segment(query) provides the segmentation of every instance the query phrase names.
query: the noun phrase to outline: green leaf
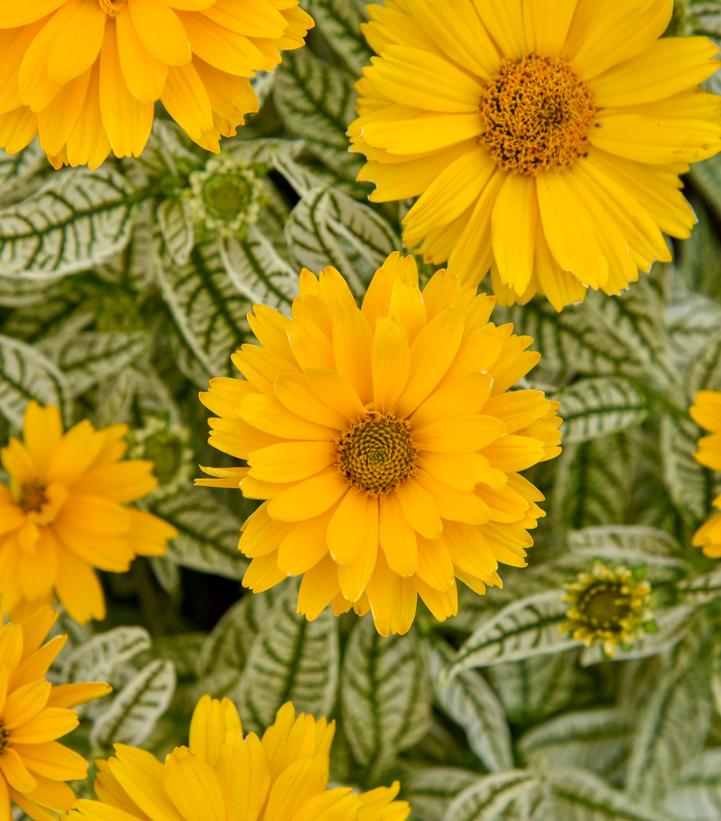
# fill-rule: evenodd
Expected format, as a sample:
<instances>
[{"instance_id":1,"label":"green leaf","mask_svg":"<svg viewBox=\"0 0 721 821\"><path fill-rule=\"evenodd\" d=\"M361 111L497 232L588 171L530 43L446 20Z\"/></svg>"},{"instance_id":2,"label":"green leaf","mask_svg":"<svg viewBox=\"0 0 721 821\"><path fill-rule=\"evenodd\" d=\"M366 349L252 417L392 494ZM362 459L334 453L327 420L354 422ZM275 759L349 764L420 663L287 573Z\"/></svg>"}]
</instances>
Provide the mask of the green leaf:
<instances>
[{"instance_id":1,"label":"green leaf","mask_svg":"<svg viewBox=\"0 0 721 821\"><path fill-rule=\"evenodd\" d=\"M225 238L220 241L221 256L226 270L237 291L245 296L249 302L262 304L279 309L288 309L298 292L298 272L293 269L289 263L278 254L272 242L255 227L250 227L247 239Z\"/></svg>"},{"instance_id":2,"label":"green leaf","mask_svg":"<svg viewBox=\"0 0 721 821\"><path fill-rule=\"evenodd\" d=\"M228 509L215 499L212 491L190 488L176 495L154 501L151 506L153 512L174 526L179 532L179 536L170 543L167 556L177 564L204 572L240 580L248 564L237 549L241 523Z\"/></svg>"},{"instance_id":3,"label":"green leaf","mask_svg":"<svg viewBox=\"0 0 721 821\"><path fill-rule=\"evenodd\" d=\"M405 636L379 637L371 619L363 619L354 628L347 643L341 676L341 702L344 731L356 761L364 765L380 768L401 752L411 747L424 736L430 725L431 696L429 683L415 632Z\"/></svg>"},{"instance_id":4,"label":"green leaf","mask_svg":"<svg viewBox=\"0 0 721 821\"><path fill-rule=\"evenodd\" d=\"M688 370L687 381L689 396L693 397L699 390L721 390L721 332L717 331L708 338L707 344L698 353Z\"/></svg>"},{"instance_id":5,"label":"green leaf","mask_svg":"<svg viewBox=\"0 0 721 821\"><path fill-rule=\"evenodd\" d=\"M355 116L355 93L353 76L314 57L308 48L285 54L282 66L276 72L273 94L276 105L289 130L305 139L309 150L319 159L345 177L353 180L362 161L349 153L346 132L348 125Z\"/></svg>"},{"instance_id":6,"label":"green leaf","mask_svg":"<svg viewBox=\"0 0 721 821\"><path fill-rule=\"evenodd\" d=\"M668 322L667 328L671 343L671 353L677 368L685 373L688 367L694 364L698 355L705 349L712 337L716 336L721 325L721 304L700 294L693 293L676 297L667 310Z\"/></svg>"},{"instance_id":7,"label":"green leaf","mask_svg":"<svg viewBox=\"0 0 721 821\"><path fill-rule=\"evenodd\" d=\"M367 21L368 15L364 0L309 0L306 7L318 26L329 46L354 76L359 76L363 67L369 64L373 52L367 44L361 32L361 25Z\"/></svg>"},{"instance_id":8,"label":"green leaf","mask_svg":"<svg viewBox=\"0 0 721 821\"><path fill-rule=\"evenodd\" d=\"M65 408L69 394L68 386L64 376L52 362L36 349L10 337L0 336L0 413L16 427L21 427L24 414L28 402L33 399L44 405L52 404L60 407L61 411Z\"/></svg>"},{"instance_id":9,"label":"green leaf","mask_svg":"<svg viewBox=\"0 0 721 821\"><path fill-rule=\"evenodd\" d=\"M121 626L92 637L72 650L62 661L62 681L77 682L109 679L113 669L122 665L139 654L149 649L151 645L151 639L147 630L138 626Z\"/></svg>"},{"instance_id":10,"label":"green leaf","mask_svg":"<svg viewBox=\"0 0 721 821\"><path fill-rule=\"evenodd\" d=\"M46 185L26 200L0 211L0 274L29 276L45 279L90 268L122 249L130 238L136 202L141 198L124 178L107 165L93 172L82 169L74 169L54 174Z\"/></svg>"},{"instance_id":11,"label":"green leaf","mask_svg":"<svg viewBox=\"0 0 721 821\"><path fill-rule=\"evenodd\" d=\"M495 616L479 626L459 650L448 672L450 678L467 669L522 659L549 653L558 653L580 644L558 628L566 621L566 605L559 590L552 590L515 601L504 608Z\"/></svg>"},{"instance_id":12,"label":"green leaf","mask_svg":"<svg viewBox=\"0 0 721 821\"><path fill-rule=\"evenodd\" d=\"M589 770L603 776L613 775L623 763L628 753L631 731L629 716L616 708L603 708L564 714L531 729L521 737L518 747L524 758L532 768L547 767L577 767Z\"/></svg>"},{"instance_id":13,"label":"green leaf","mask_svg":"<svg viewBox=\"0 0 721 821\"><path fill-rule=\"evenodd\" d=\"M707 750L688 761L672 790L667 797L663 809L676 821L717 821L721 816L721 748Z\"/></svg>"},{"instance_id":14,"label":"green leaf","mask_svg":"<svg viewBox=\"0 0 721 821\"><path fill-rule=\"evenodd\" d=\"M108 377L121 372L138 361L148 348L149 340L145 333L105 332L101 333L90 331L69 335L65 334L44 339L36 348L52 359L64 375L72 396L78 396Z\"/></svg>"},{"instance_id":15,"label":"green leaf","mask_svg":"<svg viewBox=\"0 0 721 821\"><path fill-rule=\"evenodd\" d=\"M478 778L478 774L469 770L451 767L417 767L404 772L402 777L403 795L410 802L413 812L413 818L419 821L437 821L443 818L450 804L461 792L475 783Z\"/></svg>"},{"instance_id":16,"label":"green leaf","mask_svg":"<svg viewBox=\"0 0 721 821\"><path fill-rule=\"evenodd\" d=\"M335 266L348 280L356 295L361 295L374 272L392 251L400 246L400 240L390 225L369 206L360 204L339 192L317 187L305 195L294 209L286 226L286 241L300 267L304 266L313 271L319 271L329 265Z\"/></svg>"},{"instance_id":17,"label":"green leaf","mask_svg":"<svg viewBox=\"0 0 721 821\"><path fill-rule=\"evenodd\" d=\"M179 266L166 259L160 267L157 273L162 292L185 342L206 371L208 377L229 373L229 356L239 345L248 331L246 316L250 307L247 298L238 292L225 269L219 243L212 241L194 247L188 265Z\"/></svg>"},{"instance_id":18,"label":"green leaf","mask_svg":"<svg viewBox=\"0 0 721 821\"><path fill-rule=\"evenodd\" d=\"M509 770L501 773L495 773L479 778L475 784L465 789L449 806L444 817L444 821L495 821L514 804L521 802L525 803L532 799L542 788L536 776L532 772L521 770Z\"/></svg>"},{"instance_id":19,"label":"green leaf","mask_svg":"<svg viewBox=\"0 0 721 821\"><path fill-rule=\"evenodd\" d=\"M168 660L157 659L150 662L128 681L112 700L109 707L95 718L91 735L91 742L102 748L106 748L115 743L139 745L147 738L169 705L175 690L176 676L174 665Z\"/></svg>"},{"instance_id":20,"label":"green leaf","mask_svg":"<svg viewBox=\"0 0 721 821\"><path fill-rule=\"evenodd\" d=\"M664 478L671 498L681 517L691 522L698 521L706 517L714 497L712 474L696 461L695 454L700 431L690 419L678 419L665 415L661 421L661 432L660 441Z\"/></svg>"},{"instance_id":21,"label":"green leaf","mask_svg":"<svg viewBox=\"0 0 721 821\"><path fill-rule=\"evenodd\" d=\"M565 821L666 821L664 816L639 804L638 796L627 796L612 789L596 776L588 772L569 768L559 768L548 771L552 792L552 801L548 817Z\"/></svg>"},{"instance_id":22,"label":"green leaf","mask_svg":"<svg viewBox=\"0 0 721 821\"><path fill-rule=\"evenodd\" d=\"M9 155L4 152L0 155L0 204L5 205L21 201L31 195L41 182L43 178L43 172L50 175L55 173L51 168L44 153L37 142L33 142L30 146L17 154Z\"/></svg>"},{"instance_id":23,"label":"green leaf","mask_svg":"<svg viewBox=\"0 0 721 821\"><path fill-rule=\"evenodd\" d=\"M158 206L156 212L158 226L168 252L173 261L179 265L183 265L188 262L195 243L194 227L187 205L174 198L166 198Z\"/></svg>"},{"instance_id":24,"label":"green leaf","mask_svg":"<svg viewBox=\"0 0 721 821\"><path fill-rule=\"evenodd\" d=\"M296 612L297 585L288 583L262 624L247 656L237 694L241 716L247 728L260 731L273 722L277 710L288 701L292 701L296 710L312 714L317 717L326 716L333 710L338 683L339 659L337 620L330 610L326 609L315 621L310 622Z\"/></svg>"},{"instance_id":25,"label":"green leaf","mask_svg":"<svg viewBox=\"0 0 721 821\"><path fill-rule=\"evenodd\" d=\"M426 641L423 646L428 658L428 665L435 700L443 711L463 728L470 747L490 771L500 771L510 768L513 763L510 732L501 703L483 677L474 671L463 671L447 684L442 683L442 674L453 658L453 648L440 640L432 643Z\"/></svg>"},{"instance_id":26,"label":"green leaf","mask_svg":"<svg viewBox=\"0 0 721 821\"><path fill-rule=\"evenodd\" d=\"M697 668L688 669L683 666L670 670L649 694L640 716L633 742L626 780L627 791L637 799L645 802L650 806L658 806L672 787L678 773L690 757L701 751L710 726L711 712L708 687L703 671Z\"/></svg>"},{"instance_id":27,"label":"green leaf","mask_svg":"<svg viewBox=\"0 0 721 821\"><path fill-rule=\"evenodd\" d=\"M629 382L620 378L608 377L600 377L580 381L568 388L559 391L555 396L561 403L560 414L564 420L563 435L564 442L568 444L589 441L639 425L647 416L647 403L642 393Z\"/></svg>"}]
</instances>

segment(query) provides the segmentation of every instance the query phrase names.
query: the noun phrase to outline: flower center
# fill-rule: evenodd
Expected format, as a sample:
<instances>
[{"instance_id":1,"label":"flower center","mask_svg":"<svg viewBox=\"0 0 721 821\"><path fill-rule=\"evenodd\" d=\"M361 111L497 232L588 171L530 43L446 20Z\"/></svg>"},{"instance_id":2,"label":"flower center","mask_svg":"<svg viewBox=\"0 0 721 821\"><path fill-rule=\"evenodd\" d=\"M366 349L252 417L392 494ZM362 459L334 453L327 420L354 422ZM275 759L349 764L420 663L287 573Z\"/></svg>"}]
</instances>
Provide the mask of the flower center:
<instances>
[{"instance_id":1,"label":"flower center","mask_svg":"<svg viewBox=\"0 0 721 821\"><path fill-rule=\"evenodd\" d=\"M48 503L45 486L38 483L28 483L22 487L19 498L18 503L21 508L25 513L40 512L44 506Z\"/></svg>"},{"instance_id":2,"label":"flower center","mask_svg":"<svg viewBox=\"0 0 721 821\"><path fill-rule=\"evenodd\" d=\"M338 469L349 482L369 494L380 496L392 491L416 470L415 460L416 448L413 442L409 422L396 419L392 414L387 415L373 414L350 428L337 439Z\"/></svg>"},{"instance_id":3,"label":"flower center","mask_svg":"<svg viewBox=\"0 0 721 821\"><path fill-rule=\"evenodd\" d=\"M631 609L628 594L623 592L621 583L600 581L589 587L579 600L578 608L590 628L615 632L622 632L624 628L621 622L630 615Z\"/></svg>"},{"instance_id":4,"label":"flower center","mask_svg":"<svg viewBox=\"0 0 721 821\"><path fill-rule=\"evenodd\" d=\"M479 139L481 143L494 157L501 168L526 176L534 176L543 171L570 166L586 152L587 138L596 110L594 93L586 81L579 77L564 59L529 54L518 60L504 59L499 70L486 84L481 106L484 129Z\"/></svg>"},{"instance_id":5,"label":"flower center","mask_svg":"<svg viewBox=\"0 0 721 821\"><path fill-rule=\"evenodd\" d=\"M212 176L206 181L203 187L203 198L207 208L219 218L227 220L232 220L240 213L247 209L253 199L253 190L249 180L238 174L230 174L224 177Z\"/></svg>"},{"instance_id":6,"label":"flower center","mask_svg":"<svg viewBox=\"0 0 721 821\"><path fill-rule=\"evenodd\" d=\"M127 0L97 0L102 11L109 17L116 17L119 13L123 11L127 4Z\"/></svg>"},{"instance_id":7,"label":"flower center","mask_svg":"<svg viewBox=\"0 0 721 821\"><path fill-rule=\"evenodd\" d=\"M4 753L6 749L9 745L10 733L5 727L3 722L0 719L0 756Z\"/></svg>"}]
</instances>

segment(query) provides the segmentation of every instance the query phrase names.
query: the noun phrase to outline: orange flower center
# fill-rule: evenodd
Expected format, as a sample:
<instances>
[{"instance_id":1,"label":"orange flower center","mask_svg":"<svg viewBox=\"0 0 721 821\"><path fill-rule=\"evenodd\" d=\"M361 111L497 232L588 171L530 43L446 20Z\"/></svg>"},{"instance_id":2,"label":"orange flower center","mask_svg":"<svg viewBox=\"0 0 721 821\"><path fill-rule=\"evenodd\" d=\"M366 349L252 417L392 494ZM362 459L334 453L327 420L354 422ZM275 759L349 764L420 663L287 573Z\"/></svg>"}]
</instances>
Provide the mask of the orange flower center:
<instances>
[{"instance_id":1,"label":"orange flower center","mask_svg":"<svg viewBox=\"0 0 721 821\"><path fill-rule=\"evenodd\" d=\"M416 448L413 442L409 422L399 420L391 414L383 415L375 413L351 427L337 439L338 469L349 482L369 494L380 496L392 491L416 470L415 456Z\"/></svg>"},{"instance_id":2,"label":"orange flower center","mask_svg":"<svg viewBox=\"0 0 721 821\"><path fill-rule=\"evenodd\" d=\"M127 4L127 0L97 0L102 11L109 17L116 17L119 13L123 11Z\"/></svg>"},{"instance_id":3,"label":"orange flower center","mask_svg":"<svg viewBox=\"0 0 721 821\"><path fill-rule=\"evenodd\" d=\"M481 106L484 129L479 139L481 144L493 155L500 168L526 176L534 176L543 171L570 166L586 152L588 134L596 112L594 93L588 83L576 74L564 59L529 54L519 60L503 59L499 70L486 84Z\"/></svg>"},{"instance_id":4,"label":"orange flower center","mask_svg":"<svg viewBox=\"0 0 721 821\"><path fill-rule=\"evenodd\" d=\"M22 487L19 498L18 503L21 508L25 513L40 512L44 506L48 503L45 486L38 483L28 483Z\"/></svg>"}]
</instances>

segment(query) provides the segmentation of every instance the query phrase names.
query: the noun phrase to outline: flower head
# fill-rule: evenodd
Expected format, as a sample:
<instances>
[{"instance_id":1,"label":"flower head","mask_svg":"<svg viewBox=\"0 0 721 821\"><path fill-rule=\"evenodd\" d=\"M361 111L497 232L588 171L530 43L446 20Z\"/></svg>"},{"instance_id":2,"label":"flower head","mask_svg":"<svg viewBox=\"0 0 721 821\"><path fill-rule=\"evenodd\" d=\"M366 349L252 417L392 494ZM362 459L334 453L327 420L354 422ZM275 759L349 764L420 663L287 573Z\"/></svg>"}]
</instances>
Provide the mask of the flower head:
<instances>
[{"instance_id":1,"label":"flower head","mask_svg":"<svg viewBox=\"0 0 721 821\"><path fill-rule=\"evenodd\" d=\"M27 0L0 4L0 146L10 153L21 151L38 133L41 145L55 168L65 164L98 167L112 151L116 157L139 156L150 134L157 100L195 143L218 153L220 136L233 136L246 115L259 107L250 80L258 71L271 71L280 61L280 51L301 47L313 20L299 8L296 0L144 0Z\"/></svg>"},{"instance_id":2,"label":"flower head","mask_svg":"<svg viewBox=\"0 0 721 821\"><path fill-rule=\"evenodd\" d=\"M543 497L519 472L560 453L557 406L537 390L508 390L536 364L540 355L525 350L533 340L513 335L511 325L497 327L488 321L495 301L446 271L438 271L421 291L415 261L393 253L373 277L360 309L343 277L332 267L317 276L304 269L300 276L300 291L290 318L258 305L248 319L260 345L244 344L232 360L245 379L215 378L201 399L212 412L210 444L247 462L247 467L205 470L213 477L200 484L239 488L246 497L264 501L244 524L239 547L252 560L243 582L254 591L266 590L291 575L303 575L297 609L312 620L331 602L337 614L354 607L360 615L370 610L380 634L407 632L414 618L418 594L436 618L442 620L457 612L456 577L479 593L499 583L498 563L525 566L526 549L533 544L527 532L543 514L537 504Z\"/></svg>"},{"instance_id":3,"label":"flower head","mask_svg":"<svg viewBox=\"0 0 721 821\"><path fill-rule=\"evenodd\" d=\"M568 620L561 629L572 634L573 638L582 641L588 646L595 644L602 645L607 656L612 657L619 646L628 645L645 632L652 629L654 624L650 605L651 585L636 573L623 566L613 567L597 560L591 572L582 572L575 581L565 586L566 592L565 600L569 603L567 614Z\"/></svg>"},{"instance_id":4,"label":"flower head","mask_svg":"<svg viewBox=\"0 0 721 821\"><path fill-rule=\"evenodd\" d=\"M371 22L364 27L369 43L378 54L359 82L358 118L349 129L353 149L368 159L358 178L377 184L372 199L379 202L419 197L403 221L405 245L420 248L430 263L445 263L466 282L477 283L490 269L495 292L504 304L528 301L534 294L543 293L557 309L583 299L588 287L616 295L656 261L671 259L663 234L687 238L696 218L680 192L679 176L690 163L711 156L721 148L721 100L696 86L717 70L716 45L702 37L659 39L672 17L673 0L566 0L550 3L543 0L465 0L444 4L427 1L390 0L369 7Z\"/></svg>"},{"instance_id":5,"label":"flower head","mask_svg":"<svg viewBox=\"0 0 721 821\"><path fill-rule=\"evenodd\" d=\"M42 644L57 615L45 606L20 623L10 623L0 626L0 676L2 696L0 710L0 814L5 818L10 818L9 804L13 802L34 821L46 821L51 817L48 812L58 813L69 809L75 801L74 793L65 781L85 779L88 765L84 758L56 741L78 726L78 716L73 707L106 694L111 690L106 683L85 683L54 686L46 679L47 670L65 644L66 636L58 636Z\"/></svg>"},{"instance_id":6,"label":"flower head","mask_svg":"<svg viewBox=\"0 0 721 821\"><path fill-rule=\"evenodd\" d=\"M362 794L355 793L349 788L328 789L329 752L334 732L334 723L302 714L296 715L293 705L288 703L279 710L275 721L260 738L254 732L244 736L237 710L227 698L220 701L204 696L197 704L191 723L189 745L174 749L161 765L149 752L117 744L115 757L98 762L99 774L95 784L98 801L81 800L67 818L89 821L106 821L112 817L129 821L149 821L160 818L176 821L220 820L233 817L248 821L314 821L327 818L336 821L405 821L410 811L406 802L393 802L399 784Z\"/></svg>"},{"instance_id":7,"label":"flower head","mask_svg":"<svg viewBox=\"0 0 721 821\"><path fill-rule=\"evenodd\" d=\"M690 411L692 417L697 424L711 432L711 435L702 437L699 441L699 446L696 456L697 462L715 471L721 471L721 392L713 391L700 391L695 398L695 402ZM702 548L704 554L712 558L721 558L721 512L712 515L696 532L693 539L693 546ZM714 507L721 511L721 494L713 502Z\"/></svg>"},{"instance_id":8,"label":"flower head","mask_svg":"<svg viewBox=\"0 0 721 821\"><path fill-rule=\"evenodd\" d=\"M151 463L158 482L157 487L149 492L146 497L157 499L166 497L174 494L191 483L194 471L193 462L193 452L190 446L190 432L187 428L170 422L166 417L151 415L145 420L142 427L131 430L128 434L128 458L135 460L144 460Z\"/></svg>"},{"instance_id":9,"label":"flower head","mask_svg":"<svg viewBox=\"0 0 721 821\"><path fill-rule=\"evenodd\" d=\"M9 488L0 483L0 602L4 611L13 611L18 605L49 600L53 591L72 618L80 623L105 617L104 596L94 568L114 572L125 572L136 555L163 555L167 541L176 535L175 529L150 513L125 506L157 487L148 461L121 461L126 451L124 424L96 431L89 421L82 421L63 434L61 416L56 406L42 408L32 400L27 407L24 420L24 442L13 437L0 452L0 458L9 478Z\"/></svg>"}]
</instances>

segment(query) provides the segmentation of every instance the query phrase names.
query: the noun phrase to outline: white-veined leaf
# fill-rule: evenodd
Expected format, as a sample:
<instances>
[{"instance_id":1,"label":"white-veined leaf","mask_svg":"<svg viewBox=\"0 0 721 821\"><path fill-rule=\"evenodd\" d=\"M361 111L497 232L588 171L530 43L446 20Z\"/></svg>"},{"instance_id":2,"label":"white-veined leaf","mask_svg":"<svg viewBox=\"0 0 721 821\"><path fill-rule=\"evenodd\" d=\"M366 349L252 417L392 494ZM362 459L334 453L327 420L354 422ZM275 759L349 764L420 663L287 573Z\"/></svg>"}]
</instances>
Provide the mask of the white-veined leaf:
<instances>
[{"instance_id":1,"label":"white-veined leaf","mask_svg":"<svg viewBox=\"0 0 721 821\"><path fill-rule=\"evenodd\" d=\"M195 242L194 226L187 205L174 198L166 198L157 206L156 213L158 226L168 252L173 261L179 265L185 265L188 261Z\"/></svg>"},{"instance_id":2,"label":"white-veined leaf","mask_svg":"<svg viewBox=\"0 0 721 821\"><path fill-rule=\"evenodd\" d=\"M0 273L46 278L90 268L122 249L130 238L135 207L142 197L131 188L125 178L107 165L93 172L81 168L55 173L44 187L25 201L0 210Z\"/></svg>"},{"instance_id":3,"label":"white-veined leaf","mask_svg":"<svg viewBox=\"0 0 721 821\"><path fill-rule=\"evenodd\" d=\"M140 365L139 361L148 348L149 338L145 333L105 332L88 331L70 335L65 334L44 339L35 348L46 354L58 367L64 375L72 396L78 396L93 386L133 365Z\"/></svg>"},{"instance_id":4,"label":"white-veined leaf","mask_svg":"<svg viewBox=\"0 0 721 821\"><path fill-rule=\"evenodd\" d=\"M605 526L589 527L570 532L568 536L568 547L575 551L595 553L610 547L625 551L632 555L637 554L646 556L647 560L660 559L658 560L676 559L682 548L676 539L666 532L656 528L637 525L609 525Z\"/></svg>"},{"instance_id":5,"label":"white-veined leaf","mask_svg":"<svg viewBox=\"0 0 721 821\"><path fill-rule=\"evenodd\" d=\"M640 804L637 796L627 796L611 788L597 776L583 770L567 768L557 768L549 771L547 776L551 784L552 801L548 818L566 821L666 821L663 815Z\"/></svg>"},{"instance_id":6,"label":"white-veined leaf","mask_svg":"<svg viewBox=\"0 0 721 821\"><path fill-rule=\"evenodd\" d=\"M405 772L402 777L403 794L412 806L413 817L421 821L436 821L443 818L451 802L464 790L476 782L478 778L478 772L452 767L415 767Z\"/></svg>"},{"instance_id":7,"label":"white-veined leaf","mask_svg":"<svg viewBox=\"0 0 721 821\"><path fill-rule=\"evenodd\" d=\"M678 591L684 601L694 605L699 605L706 604L721 597L721 569L715 569L710 572L706 573L687 579L681 580L678 585Z\"/></svg>"},{"instance_id":8,"label":"white-veined leaf","mask_svg":"<svg viewBox=\"0 0 721 821\"><path fill-rule=\"evenodd\" d=\"M4 152L0 153L0 202L3 206L20 201L30 196L43 181L43 172L50 176L55 173L51 168L44 153L40 148L38 142L34 142L18 154L9 155Z\"/></svg>"},{"instance_id":9,"label":"white-veined leaf","mask_svg":"<svg viewBox=\"0 0 721 821\"><path fill-rule=\"evenodd\" d=\"M240 580L248 564L237 549L241 522L224 506L214 498L212 492L204 492L199 489L190 488L176 495L160 499L152 504L152 511L175 527L180 533L168 546L168 557L177 564L204 572Z\"/></svg>"},{"instance_id":10,"label":"white-veined leaf","mask_svg":"<svg viewBox=\"0 0 721 821\"><path fill-rule=\"evenodd\" d=\"M444 817L444 821L496 821L515 804L530 804L543 787L535 775L531 771L517 770L508 770L504 772L495 773L479 778L474 785L466 788L449 806Z\"/></svg>"},{"instance_id":11,"label":"white-veined leaf","mask_svg":"<svg viewBox=\"0 0 721 821\"><path fill-rule=\"evenodd\" d=\"M566 615L567 605L563 600L561 590L552 590L515 601L507 606L492 618L481 624L460 648L448 671L451 677L466 669L523 659L548 653L557 653L580 645L567 633L561 632L560 627L567 619Z\"/></svg>"},{"instance_id":12,"label":"white-veined leaf","mask_svg":"<svg viewBox=\"0 0 721 821\"><path fill-rule=\"evenodd\" d=\"M151 647L151 639L148 631L139 626L121 626L94 636L73 649L62 662L63 680L72 682L107 679L113 670Z\"/></svg>"},{"instance_id":13,"label":"white-veined leaf","mask_svg":"<svg viewBox=\"0 0 721 821\"><path fill-rule=\"evenodd\" d=\"M341 702L344 731L356 761L362 764L379 766L393 760L397 754L410 747L424 736L430 725L431 698L430 686L415 632L405 636L379 637L371 619L363 619L354 628L347 642L341 677Z\"/></svg>"},{"instance_id":14,"label":"white-veined leaf","mask_svg":"<svg viewBox=\"0 0 721 821\"><path fill-rule=\"evenodd\" d=\"M104 749L115 743L139 745L147 738L169 705L175 690L176 678L175 667L170 660L156 659L150 662L128 681L112 700L109 706L95 718L91 735L92 743Z\"/></svg>"},{"instance_id":15,"label":"white-veined leaf","mask_svg":"<svg viewBox=\"0 0 721 821\"><path fill-rule=\"evenodd\" d=\"M338 680L339 657L337 620L328 608L312 623L296 612L297 586L289 582L274 604L271 611L260 626L246 660L237 693L241 716L246 727L259 731L271 724L278 709L288 701L292 701L297 710L321 717L330 713L335 703Z\"/></svg>"},{"instance_id":16,"label":"white-veined leaf","mask_svg":"<svg viewBox=\"0 0 721 821\"><path fill-rule=\"evenodd\" d=\"M721 816L721 748L707 750L690 760L681 773L675 786L667 797L663 808L675 821L717 821Z\"/></svg>"},{"instance_id":17,"label":"white-veined leaf","mask_svg":"<svg viewBox=\"0 0 721 821\"><path fill-rule=\"evenodd\" d=\"M671 353L680 371L684 372L707 346L710 338L716 335L721 324L721 304L699 293L690 293L674 299L667 311L667 326L671 344Z\"/></svg>"},{"instance_id":18,"label":"white-veined leaf","mask_svg":"<svg viewBox=\"0 0 721 821\"><path fill-rule=\"evenodd\" d=\"M643 394L628 381L620 378L608 377L600 377L580 381L573 385L558 392L554 397L561 403L560 414L564 421L563 438L565 443L577 443L599 438L640 424L647 416L647 404Z\"/></svg>"},{"instance_id":19,"label":"white-veined leaf","mask_svg":"<svg viewBox=\"0 0 721 821\"><path fill-rule=\"evenodd\" d=\"M721 390L721 332L717 332L708 339L707 343L694 359L688 370L687 382L689 395L694 396L699 390Z\"/></svg>"},{"instance_id":20,"label":"white-veined leaf","mask_svg":"<svg viewBox=\"0 0 721 821\"><path fill-rule=\"evenodd\" d=\"M159 266L157 274L163 295L175 320L177 326L187 345L209 376L229 373L229 355L237 348L248 331L246 316L250 307L248 299L237 291L224 266L219 244L213 241L195 246L187 265L180 266L167 259Z\"/></svg>"},{"instance_id":21,"label":"white-veined leaf","mask_svg":"<svg viewBox=\"0 0 721 821\"><path fill-rule=\"evenodd\" d=\"M681 665L667 673L648 696L637 725L627 772L626 785L628 793L651 806L660 806L672 787L679 771L690 758L701 751L710 726L711 712L708 685L702 670Z\"/></svg>"},{"instance_id":22,"label":"white-veined leaf","mask_svg":"<svg viewBox=\"0 0 721 821\"><path fill-rule=\"evenodd\" d=\"M288 308L298 292L298 272L293 269L288 262L280 257L273 244L256 227L251 226L245 239L225 238L220 241L220 252L225 268L237 291L245 296L249 302L262 304L279 309Z\"/></svg>"},{"instance_id":23,"label":"white-veined leaf","mask_svg":"<svg viewBox=\"0 0 721 821\"><path fill-rule=\"evenodd\" d=\"M440 641L434 642L424 642L423 647L427 656L434 696L441 709L464 729L470 747L490 771L502 771L512 767L513 761L510 733L502 705L492 689L479 673L469 670L460 673L447 684L442 681L444 671L453 658L453 649Z\"/></svg>"},{"instance_id":24,"label":"white-veined leaf","mask_svg":"<svg viewBox=\"0 0 721 821\"><path fill-rule=\"evenodd\" d=\"M526 762L534 768L543 766L576 767L589 770L606 777L615 773L628 754L631 731L629 716L616 708L602 708L585 711L569 713L559 716L531 729L520 738L519 748Z\"/></svg>"},{"instance_id":25,"label":"white-veined leaf","mask_svg":"<svg viewBox=\"0 0 721 821\"><path fill-rule=\"evenodd\" d=\"M69 390L64 376L52 362L36 349L10 337L0 336L0 414L17 427L21 427L26 405L33 399L44 405L52 404L60 407L62 413L68 400Z\"/></svg>"},{"instance_id":26,"label":"white-veined leaf","mask_svg":"<svg viewBox=\"0 0 721 821\"><path fill-rule=\"evenodd\" d=\"M714 497L712 474L696 461L695 454L700 431L690 419L677 419L670 416L664 416L661 421L661 433L660 442L665 482L672 500L681 516L689 520L700 520L706 517Z\"/></svg>"},{"instance_id":27,"label":"white-veined leaf","mask_svg":"<svg viewBox=\"0 0 721 821\"><path fill-rule=\"evenodd\" d=\"M311 0L306 5L308 11L313 17L331 48L354 76L360 76L363 67L369 64L373 53L367 44L361 32L361 25L367 21L368 15L364 0Z\"/></svg>"}]
</instances>

